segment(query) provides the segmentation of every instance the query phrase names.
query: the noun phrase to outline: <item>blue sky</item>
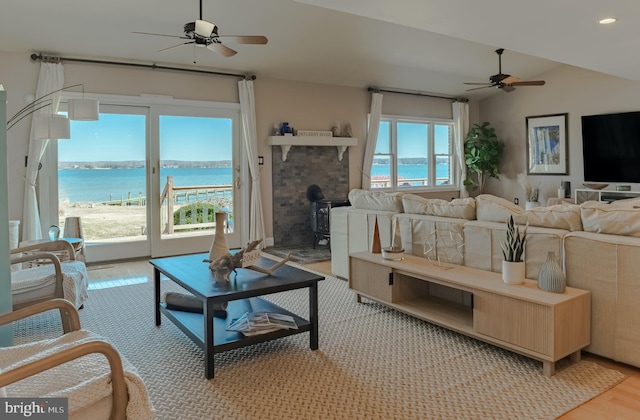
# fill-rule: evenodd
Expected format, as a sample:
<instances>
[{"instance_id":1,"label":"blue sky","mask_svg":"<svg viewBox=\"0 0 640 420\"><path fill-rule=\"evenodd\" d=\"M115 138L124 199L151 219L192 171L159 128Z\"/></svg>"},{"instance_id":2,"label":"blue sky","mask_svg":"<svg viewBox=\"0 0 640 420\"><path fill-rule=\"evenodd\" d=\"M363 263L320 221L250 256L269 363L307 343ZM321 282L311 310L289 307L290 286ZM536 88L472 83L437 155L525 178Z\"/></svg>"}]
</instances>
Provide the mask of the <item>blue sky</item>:
<instances>
[{"instance_id":1,"label":"blue sky","mask_svg":"<svg viewBox=\"0 0 640 420\"><path fill-rule=\"evenodd\" d=\"M400 122L397 124L398 136L398 158L419 157L425 157L428 155L427 148L427 125L423 123L410 123ZM449 154L449 125L436 124L434 129L435 143L435 154ZM384 153L389 151L389 141L390 135L389 131L390 123L387 121L382 121L380 127L380 131L378 137L378 143L376 149L376 153Z\"/></svg>"},{"instance_id":2,"label":"blue sky","mask_svg":"<svg viewBox=\"0 0 640 420\"><path fill-rule=\"evenodd\" d=\"M74 161L108 161L145 160L146 148L146 116L131 114L109 114L101 113L99 121L71 121L71 140L58 140L58 149L59 161L65 162ZM230 160L232 155L232 123L231 119L196 117L168 116L160 116L160 160L210 161Z\"/></svg>"}]
</instances>

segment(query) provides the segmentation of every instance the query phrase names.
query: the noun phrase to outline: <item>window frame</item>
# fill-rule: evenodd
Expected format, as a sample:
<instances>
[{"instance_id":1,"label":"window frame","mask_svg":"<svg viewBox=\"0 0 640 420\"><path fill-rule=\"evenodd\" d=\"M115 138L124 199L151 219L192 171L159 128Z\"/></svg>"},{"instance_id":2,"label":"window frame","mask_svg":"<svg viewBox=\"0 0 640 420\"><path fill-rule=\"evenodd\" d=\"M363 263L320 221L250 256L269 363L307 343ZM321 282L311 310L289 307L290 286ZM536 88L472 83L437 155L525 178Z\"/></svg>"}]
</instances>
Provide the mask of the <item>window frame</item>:
<instances>
[{"instance_id":1,"label":"window frame","mask_svg":"<svg viewBox=\"0 0 640 420\"><path fill-rule=\"evenodd\" d=\"M145 95L135 96L89 93L62 92L60 111L64 111L68 99L86 97L99 100L101 106L120 108L132 107L145 108L147 117L147 172L158 166L159 161L158 138L158 115L185 115L232 118L234 122L234 143L238 147L236 164L234 168L234 184L239 186L236 200L238 207L235 228L236 239L227 243L236 248L247 241L248 231L245 227L249 218L249 206L241 204L249 202L249 184L243 180L250 179L247 156L243 134L241 128L241 112L239 103L176 99L171 97L158 95ZM38 188L42 225L58 224L58 151L56 142L50 142L42 158L43 167L39 175ZM192 249L181 248L181 253L192 252L199 252L210 247L210 235L201 235L192 241ZM123 248L116 243L114 245L108 244L108 248L100 252L99 260L116 260L122 258L117 255ZM160 192L155 177L147 182L147 194L149 199L159 203ZM152 257L173 255L174 251L166 253L165 248L156 244L175 242L177 240L155 241L151 247ZM157 216L148 214L149 227L154 227ZM147 235L147 244L153 241L152 235ZM139 247L141 253L143 248Z\"/></svg>"},{"instance_id":2,"label":"window frame","mask_svg":"<svg viewBox=\"0 0 640 420\"><path fill-rule=\"evenodd\" d=\"M390 156L390 187L380 187L374 188L372 182L371 191L396 192L417 192L459 190L457 176L457 157L455 145L454 128L454 119L429 117L421 117L384 114L380 116L379 126L378 141L380 137L382 123L389 123L389 154L374 153L373 160L374 162L377 156ZM419 186L401 187L397 186L398 172L398 123L411 123L426 124L428 127L427 160L428 164L428 178L429 184L424 186ZM435 153L435 125L448 125L450 130L449 154ZM451 177L450 184L436 185L436 156L449 156L450 160L450 171Z\"/></svg>"}]
</instances>

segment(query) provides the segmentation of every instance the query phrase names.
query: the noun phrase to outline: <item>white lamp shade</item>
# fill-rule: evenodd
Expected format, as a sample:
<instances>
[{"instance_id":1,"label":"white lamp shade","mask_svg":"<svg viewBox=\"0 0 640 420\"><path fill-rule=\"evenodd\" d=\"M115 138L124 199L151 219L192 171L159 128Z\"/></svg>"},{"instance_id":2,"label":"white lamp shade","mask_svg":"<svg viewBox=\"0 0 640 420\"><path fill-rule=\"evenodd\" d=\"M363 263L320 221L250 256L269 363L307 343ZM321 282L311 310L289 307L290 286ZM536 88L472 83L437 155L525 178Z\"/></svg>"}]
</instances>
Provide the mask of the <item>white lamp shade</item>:
<instances>
[{"instance_id":1,"label":"white lamp shade","mask_svg":"<svg viewBox=\"0 0 640 420\"><path fill-rule=\"evenodd\" d=\"M61 115L43 114L34 116L34 139L70 139L70 123L69 119Z\"/></svg>"},{"instance_id":2,"label":"white lamp shade","mask_svg":"<svg viewBox=\"0 0 640 420\"><path fill-rule=\"evenodd\" d=\"M99 119L99 106L98 101L94 99L77 98L75 99L68 99L68 118L71 120L94 121Z\"/></svg>"}]
</instances>

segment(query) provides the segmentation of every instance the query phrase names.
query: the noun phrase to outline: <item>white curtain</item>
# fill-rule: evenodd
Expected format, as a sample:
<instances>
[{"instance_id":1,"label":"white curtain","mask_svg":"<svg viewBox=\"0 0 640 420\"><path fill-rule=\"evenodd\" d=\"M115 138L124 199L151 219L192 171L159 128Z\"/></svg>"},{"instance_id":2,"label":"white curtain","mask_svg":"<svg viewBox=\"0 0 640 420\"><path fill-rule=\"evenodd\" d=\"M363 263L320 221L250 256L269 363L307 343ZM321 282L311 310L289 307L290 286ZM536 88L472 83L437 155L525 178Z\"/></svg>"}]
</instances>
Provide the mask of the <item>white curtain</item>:
<instances>
[{"instance_id":1,"label":"white curtain","mask_svg":"<svg viewBox=\"0 0 640 420\"><path fill-rule=\"evenodd\" d=\"M464 185L464 181L466 177L466 167L464 153L464 140L469 129L469 110L468 103L457 101L452 104L452 106L454 125L454 146L457 159L457 174L458 184L460 191L460 197L464 198L469 196L467 189Z\"/></svg>"},{"instance_id":2,"label":"white curtain","mask_svg":"<svg viewBox=\"0 0 640 420\"><path fill-rule=\"evenodd\" d=\"M40 161L49 142L49 139L34 139L33 117L30 131L27 167L26 171L24 197L22 227L22 238L24 241L29 240L43 239L43 228L41 224L36 191L36 182L38 174L38 168ZM36 91L35 98L39 98L49 93L63 88L64 80L64 69L62 63L46 63L42 62L41 66ZM57 113L60 99L60 92L50 95L53 104L33 113Z\"/></svg>"},{"instance_id":3,"label":"white curtain","mask_svg":"<svg viewBox=\"0 0 640 420\"><path fill-rule=\"evenodd\" d=\"M264 219L263 214L260 184L260 173L257 158L258 151L255 110L255 99L253 85L253 81L242 80L238 82L243 133L248 159L252 182L251 181L249 241L261 239L265 239Z\"/></svg>"},{"instance_id":4,"label":"white curtain","mask_svg":"<svg viewBox=\"0 0 640 420\"><path fill-rule=\"evenodd\" d=\"M371 190L371 172L376 146L379 130L379 126L381 114L383 95L379 93L373 92L371 100L371 106L368 131L363 162L362 173L362 189L367 190Z\"/></svg>"}]
</instances>

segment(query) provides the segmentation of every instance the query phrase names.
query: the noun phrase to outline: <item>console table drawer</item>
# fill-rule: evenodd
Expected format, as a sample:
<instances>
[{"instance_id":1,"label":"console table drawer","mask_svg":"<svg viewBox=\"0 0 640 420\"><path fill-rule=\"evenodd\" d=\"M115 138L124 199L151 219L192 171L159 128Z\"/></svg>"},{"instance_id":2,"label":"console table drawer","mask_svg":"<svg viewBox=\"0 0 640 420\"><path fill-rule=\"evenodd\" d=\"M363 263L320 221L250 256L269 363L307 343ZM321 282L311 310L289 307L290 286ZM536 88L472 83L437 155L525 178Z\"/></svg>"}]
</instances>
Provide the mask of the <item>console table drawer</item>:
<instances>
[{"instance_id":1,"label":"console table drawer","mask_svg":"<svg viewBox=\"0 0 640 420\"><path fill-rule=\"evenodd\" d=\"M390 280L393 271L388 267L378 264L374 264L358 259L352 259L350 264L349 287L365 295L390 303L394 302L394 286Z\"/></svg>"},{"instance_id":2,"label":"console table drawer","mask_svg":"<svg viewBox=\"0 0 640 420\"><path fill-rule=\"evenodd\" d=\"M552 336L553 332L551 307L482 291L474 291L474 331L544 355L552 356Z\"/></svg>"}]
</instances>

